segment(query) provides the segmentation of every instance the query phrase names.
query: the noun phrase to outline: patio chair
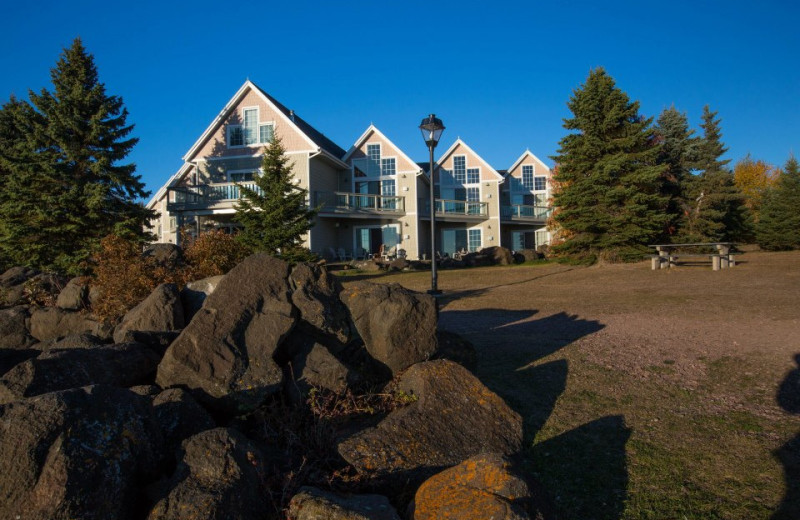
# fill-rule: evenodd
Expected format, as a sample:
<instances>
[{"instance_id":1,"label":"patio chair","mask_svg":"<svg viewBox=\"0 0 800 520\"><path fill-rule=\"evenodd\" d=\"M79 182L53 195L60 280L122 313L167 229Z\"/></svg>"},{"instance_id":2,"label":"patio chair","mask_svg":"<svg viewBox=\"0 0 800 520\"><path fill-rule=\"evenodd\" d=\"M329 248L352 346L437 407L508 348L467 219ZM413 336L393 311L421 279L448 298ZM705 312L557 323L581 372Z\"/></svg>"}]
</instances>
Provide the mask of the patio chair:
<instances>
[{"instance_id":1,"label":"patio chair","mask_svg":"<svg viewBox=\"0 0 800 520\"><path fill-rule=\"evenodd\" d=\"M331 247L328 248L328 249L330 257L331 257L331 261L335 261L338 260L338 255L336 251Z\"/></svg>"},{"instance_id":2,"label":"patio chair","mask_svg":"<svg viewBox=\"0 0 800 520\"><path fill-rule=\"evenodd\" d=\"M365 261L369 259L371 255L370 254L365 248L361 248L360 251L355 257L356 260Z\"/></svg>"},{"instance_id":3,"label":"patio chair","mask_svg":"<svg viewBox=\"0 0 800 520\"><path fill-rule=\"evenodd\" d=\"M338 248L338 254L339 260L344 261L352 260L354 258L342 248L340 248L342 247Z\"/></svg>"},{"instance_id":4,"label":"patio chair","mask_svg":"<svg viewBox=\"0 0 800 520\"><path fill-rule=\"evenodd\" d=\"M390 261L396 258L397 256L397 246L393 246L387 250L384 254L383 257L385 260Z\"/></svg>"}]
</instances>

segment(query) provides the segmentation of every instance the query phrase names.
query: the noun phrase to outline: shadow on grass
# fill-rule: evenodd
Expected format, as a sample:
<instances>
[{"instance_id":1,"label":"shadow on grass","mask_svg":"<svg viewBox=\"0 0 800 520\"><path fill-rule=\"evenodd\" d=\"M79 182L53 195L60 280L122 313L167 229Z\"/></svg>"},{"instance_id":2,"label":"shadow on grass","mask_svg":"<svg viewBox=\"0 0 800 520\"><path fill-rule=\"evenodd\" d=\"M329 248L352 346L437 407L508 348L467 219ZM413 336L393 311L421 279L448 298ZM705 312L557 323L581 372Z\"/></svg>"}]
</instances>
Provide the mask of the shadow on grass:
<instances>
[{"instance_id":1,"label":"shadow on grass","mask_svg":"<svg viewBox=\"0 0 800 520\"><path fill-rule=\"evenodd\" d=\"M545 273L518 281L506 283L497 284L481 288L458 291L444 291L440 299L440 306L445 307L449 303L461 299L480 296L493 289L503 287L520 285L545 278L565 273L574 270L574 267L569 267L553 272Z\"/></svg>"},{"instance_id":2,"label":"shadow on grass","mask_svg":"<svg viewBox=\"0 0 800 520\"><path fill-rule=\"evenodd\" d=\"M775 457L780 461L784 468L786 493L778 509L772 517L773 520L794 520L800 517L800 432L795 437L779 448L774 453ZM800 354L796 354L795 362L799 365L789 372L779 388L777 395L777 403L786 411L793 414L800 414Z\"/></svg>"},{"instance_id":3,"label":"shadow on grass","mask_svg":"<svg viewBox=\"0 0 800 520\"><path fill-rule=\"evenodd\" d=\"M536 310L512 311L501 309L486 309L471 311L445 311L440 314L440 328L461 334L475 344L478 351L478 376L485 385L504 399L523 419L526 467L545 487L554 499L558 508L567 518L594 519L617 519L622 514L627 496L628 473L625 447L631 433L622 416L605 416L540 443L534 444L537 433L541 430L554 410L557 401L566 388L569 367L566 359L540 361L577 340L601 330L605 326L597 321L581 319L564 313L538 318Z\"/></svg>"}]
</instances>

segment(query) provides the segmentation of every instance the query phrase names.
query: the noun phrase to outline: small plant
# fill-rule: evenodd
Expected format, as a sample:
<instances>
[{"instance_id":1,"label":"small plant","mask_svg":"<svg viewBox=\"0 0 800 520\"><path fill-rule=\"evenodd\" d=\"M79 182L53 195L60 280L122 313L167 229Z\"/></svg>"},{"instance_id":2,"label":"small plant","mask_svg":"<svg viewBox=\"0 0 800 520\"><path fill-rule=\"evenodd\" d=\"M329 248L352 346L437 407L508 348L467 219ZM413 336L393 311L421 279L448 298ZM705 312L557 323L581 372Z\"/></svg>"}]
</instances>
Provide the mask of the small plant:
<instances>
[{"instance_id":1,"label":"small plant","mask_svg":"<svg viewBox=\"0 0 800 520\"><path fill-rule=\"evenodd\" d=\"M225 274L250 254L250 250L237 241L234 236L221 230L214 230L199 235L196 239L192 239L186 234L182 235L183 243L187 245L184 250L184 258L187 263L185 280L195 280Z\"/></svg>"}]
</instances>

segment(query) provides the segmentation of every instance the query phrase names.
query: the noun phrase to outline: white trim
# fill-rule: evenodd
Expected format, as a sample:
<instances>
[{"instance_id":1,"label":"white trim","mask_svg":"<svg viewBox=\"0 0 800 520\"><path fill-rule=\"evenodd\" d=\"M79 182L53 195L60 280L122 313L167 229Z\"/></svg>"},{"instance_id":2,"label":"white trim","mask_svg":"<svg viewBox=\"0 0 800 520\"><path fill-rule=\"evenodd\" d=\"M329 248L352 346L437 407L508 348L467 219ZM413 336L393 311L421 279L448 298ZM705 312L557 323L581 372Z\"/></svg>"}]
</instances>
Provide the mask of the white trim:
<instances>
[{"instance_id":1,"label":"white trim","mask_svg":"<svg viewBox=\"0 0 800 520\"><path fill-rule=\"evenodd\" d=\"M263 157L263 153L258 152L251 155L220 156L214 157L199 158L194 161L196 162L204 162L219 161L233 159L243 159ZM302 150L296 151L285 152L284 155L294 155L305 154L318 153L318 150Z\"/></svg>"},{"instance_id":2,"label":"white trim","mask_svg":"<svg viewBox=\"0 0 800 520\"><path fill-rule=\"evenodd\" d=\"M526 150L512 165L507 171L508 175L511 175L513 170L517 168L528 155L532 158L546 169L549 175L551 174L551 170L549 166L548 166L529 150ZM535 168L534 171L535 174Z\"/></svg>"},{"instance_id":3,"label":"white trim","mask_svg":"<svg viewBox=\"0 0 800 520\"><path fill-rule=\"evenodd\" d=\"M494 174L501 183L505 178L501 175L478 154L468 146L465 142L458 138L451 146L435 163L440 167L442 166L459 145L461 145L481 163L487 168L489 172Z\"/></svg>"},{"instance_id":4,"label":"white trim","mask_svg":"<svg viewBox=\"0 0 800 520\"><path fill-rule=\"evenodd\" d=\"M166 193L167 188L173 186L178 180L182 179L190 167L197 167L191 163L185 162L176 173L171 176L168 180L155 194L148 202L145 207L148 209L154 209L156 203L158 203L163 198Z\"/></svg>"},{"instance_id":5,"label":"white trim","mask_svg":"<svg viewBox=\"0 0 800 520\"><path fill-rule=\"evenodd\" d=\"M377 127L372 124L370 125L363 134L359 137L342 158L341 160L346 163L351 156L356 150L360 149L363 144L365 144L371 133L375 134L398 152L399 156L406 160L409 164L416 165L417 163L411 159L408 155L391 140L382 133ZM421 168L413 171L419 174L423 172ZM409 173L410 171L405 172Z\"/></svg>"}]
</instances>

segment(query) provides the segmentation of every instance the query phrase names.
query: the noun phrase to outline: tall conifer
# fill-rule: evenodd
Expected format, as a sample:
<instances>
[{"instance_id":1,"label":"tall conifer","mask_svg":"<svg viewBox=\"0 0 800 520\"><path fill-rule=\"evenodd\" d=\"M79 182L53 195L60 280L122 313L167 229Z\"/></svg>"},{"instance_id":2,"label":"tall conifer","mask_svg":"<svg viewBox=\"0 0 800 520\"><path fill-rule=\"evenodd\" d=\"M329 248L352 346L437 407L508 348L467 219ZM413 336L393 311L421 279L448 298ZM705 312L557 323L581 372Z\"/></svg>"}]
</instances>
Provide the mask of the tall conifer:
<instances>
[{"instance_id":1,"label":"tall conifer","mask_svg":"<svg viewBox=\"0 0 800 520\"><path fill-rule=\"evenodd\" d=\"M10 127L14 150L0 157L0 168L9 174L0 199L0 217L5 223L0 230L0 248L17 263L72 272L80 272L82 264L98 246L101 238L111 233L135 239L149 238L143 228L155 214L136 200L148 196L133 164L120 164L139 140L129 137L133 127L126 122L128 114L120 97L107 95L104 84L100 82L94 60L78 38L62 54L51 74L53 90L42 89L39 93L29 92L30 104L13 99L3 107L3 134Z\"/></svg>"},{"instance_id":2,"label":"tall conifer","mask_svg":"<svg viewBox=\"0 0 800 520\"><path fill-rule=\"evenodd\" d=\"M665 239L676 234L683 216L687 210L686 193L691 191L690 186L694 179L690 169L696 152L698 139L693 136L694 130L690 130L687 116L673 106L662 112L658 118L655 129L661 148L658 157L658 162L667 166L663 179L662 192L668 199L667 212L669 220Z\"/></svg>"},{"instance_id":3,"label":"tall conifer","mask_svg":"<svg viewBox=\"0 0 800 520\"><path fill-rule=\"evenodd\" d=\"M567 239L555 249L567 255L590 258L600 255L610 259L637 260L647 250L645 246L660 235L667 221L667 198L661 194L661 179L667 166L656 164L660 149L651 126L652 118L648 119L638 115L639 103L631 101L602 68L591 71L585 84L574 92L568 103L574 117L564 120L564 127L573 132L560 139L559 155L552 157L558 164L558 172L555 178L562 188L554 195L554 204L559 210L554 217Z\"/></svg>"},{"instance_id":4,"label":"tall conifer","mask_svg":"<svg viewBox=\"0 0 800 520\"><path fill-rule=\"evenodd\" d=\"M800 248L800 166L795 158L791 157L787 162L783 172L779 176L775 185L767 189L762 204L759 221L756 227L756 240L760 247L769 250L784 250Z\"/></svg>"},{"instance_id":5,"label":"tall conifer","mask_svg":"<svg viewBox=\"0 0 800 520\"><path fill-rule=\"evenodd\" d=\"M237 237L243 245L255 251L265 251L290 261L307 260L312 255L302 247L303 237L312 227L317 210L308 207L308 191L295 184L288 156L277 134L273 133L272 139L265 149L260 171L255 178L255 189L243 185L239 186L242 196L237 205L235 220L243 225L243 229Z\"/></svg>"}]
</instances>

